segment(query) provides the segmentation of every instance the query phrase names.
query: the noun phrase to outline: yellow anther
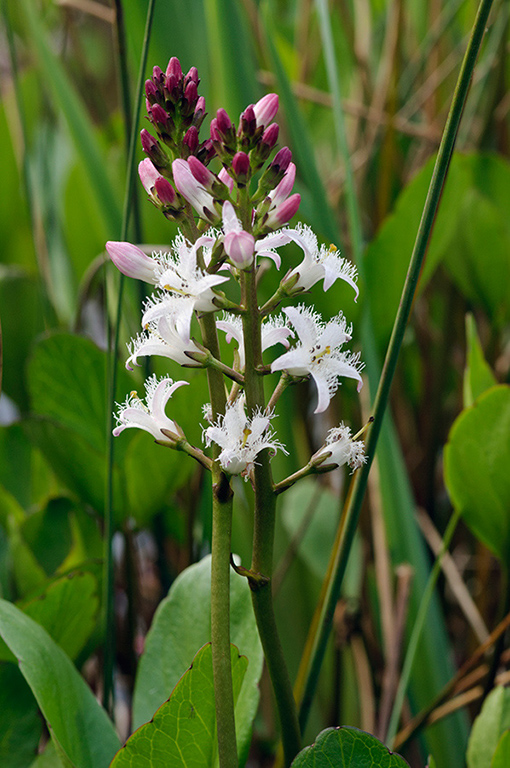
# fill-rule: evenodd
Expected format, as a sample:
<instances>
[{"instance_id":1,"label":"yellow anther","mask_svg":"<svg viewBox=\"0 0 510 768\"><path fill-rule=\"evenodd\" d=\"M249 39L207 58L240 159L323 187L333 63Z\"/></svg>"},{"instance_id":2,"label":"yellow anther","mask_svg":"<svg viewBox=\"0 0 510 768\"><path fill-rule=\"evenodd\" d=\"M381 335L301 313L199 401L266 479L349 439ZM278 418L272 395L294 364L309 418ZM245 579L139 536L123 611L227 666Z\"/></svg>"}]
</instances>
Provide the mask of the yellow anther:
<instances>
[{"instance_id":1,"label":"yellow anther","mask_svg":"<svg viewBox=\"0 0 510 768\"><path fill-rule=\"evenodd\" d=\"M329 251L332 252L336 252L338 249L336 245L332 244L329 247Z\"/></svg>"},{"instance_id":2,"label":"yellow anther","mask_svg":"<svg viewBox=\"0 0 510 768\"><path fill-rule=\"evenodd\" d=\"M241 447L244 448L246 445L248 439L252 432L248 427L245 427L243 431L244 438L243 439Z\"/></svg>"}]
</instances>

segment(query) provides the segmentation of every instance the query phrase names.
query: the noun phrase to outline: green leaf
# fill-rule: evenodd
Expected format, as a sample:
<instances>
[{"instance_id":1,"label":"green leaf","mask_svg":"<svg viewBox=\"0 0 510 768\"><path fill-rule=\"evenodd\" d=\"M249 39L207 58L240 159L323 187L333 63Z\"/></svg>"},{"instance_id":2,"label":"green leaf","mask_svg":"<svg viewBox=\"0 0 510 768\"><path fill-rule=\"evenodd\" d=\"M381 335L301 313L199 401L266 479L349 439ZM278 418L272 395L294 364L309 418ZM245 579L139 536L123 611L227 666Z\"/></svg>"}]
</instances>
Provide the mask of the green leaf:
<instances>
[{"instance_id":1,"label":"green leaf","mask_svg":"<svg viewBox=\"0 0 510 768\"><path fill-rule=\"evenodd\" d=\"M6 768L25 768L36 753L41 734L42 725L38 712L38 708L31 691L17 667L11 664L2 664L0 668L0 764Z\"/></svg>"},{"instance_id":2,"label":"green leaf","mask_svg":"<svg viewBox=\"0 0 510 768\"><path fill-rule=\"evenodd\" d=\"M498 685L486 698L480 713L474 722L468 745L467 756L467 768L491 768L491 763L501 737L510 727L510 689Z\"/></svg>"},{"instance_id":3,"label":"green leaf","mask_svg":"<svg viewBox=\"0 0 510 768\"><path fill-rule=\"evenodd\" d=\"M499 741L491 763L491 768L507 768L510 764L510 730L507 730L501 737Z\"/></svg>"},{"instance_id":4,"label":"green leaf","mask_svg":"<svg viewBox=\"0 0 510 768\"><path fill-rule=\"evenodd\" d=\"M403 768L409 764L400 756L390 752L386 746L373 736L355 728L349 727L328 728L319 734L314 744L302 750L292 763L292 768L325 768L329 766L337 768Z\"/></svg>"},{"instance_id":5,"label":"green leaf","mask_svg":"<svg viewBox=\"0 0 510 768\"><path fill-rule=\"evenodd\" d=\"M145 643L145 650L139 664L134 693L133 712L133 724L135 728L147 721L167 697L183 673L189 666L195 649L210 641L210 614L211 558L207 556L181 573L173 584L168 596L159 605ZM246 757L251 735L251 725L256 712L259 697L258 684L262 668L262 651L256 627L247 580L231 571L231 640L250 661L236 709L236 726L240 766Z\"/></svg>"},{"instance_id":6,"label":"green leaf","mask_svg":"<svg viewBox=\"0 0 510 768\"><path fill-rule=\"evenodd\" d=\"M167 702L158 709L151 721L137 730L118 753L112 763L110 768L167 768L170 764L174 768L212 768L217 765L217 742L211 645L207 644L196 655L190 667L180 679ZM234 701L238 700L248 661L245 656L240 656L235 646L231 645L231 656L234 696Z\"/></svg>"},{"instance_id":7,"label":"green leaf","mask_svg":"<svg viewBox=\"0 0 510 768\"><path fill-rule=\"evenodd\" d=\"M35 696L46 721L67 754L77 768L106 768L118 748L119 742L112 723L68 657L39 625L10 603L0 599L0 634L18 660L20 670Z\"/></svg>"},{"instance_id":8,"label":"green leaf","mask_svg":"<svg viewBox=\"0 0 510 768\"><path fill-rule=\"evenodd\" d=\"M50 739L43 753L37 756L37 758L30 764L30 768L64 768L64 767L56 752L53 742Z\"/></svg>"},{"instance_id":9,"label":"green leaf","mask_svg":"<svg viewBox=\"0 0 510 768\"><path fill-rule=\"evenodd\" d=\"M463 383L463 390L464 408L471 406L476 398L482 393L498 383L490 367L487 363L484 357L482 348L479 340L473 315L469 313L466 317L467 357Z\"/></svg>"},{"instance_id":10,"label":"green leaf","mask_svg":"<svg viewBox=\"0 0 510 768\"><path fill-rule=\"evenodd\" d=\"M445 481L454 506L460 511L466 523L477 537L507 566L510 553L510 475L508 471L510 464L510 386L502 385L488 390L477 399L472 406L461 413L452 426L445 451Z\"/></svg>"}]
</instances>

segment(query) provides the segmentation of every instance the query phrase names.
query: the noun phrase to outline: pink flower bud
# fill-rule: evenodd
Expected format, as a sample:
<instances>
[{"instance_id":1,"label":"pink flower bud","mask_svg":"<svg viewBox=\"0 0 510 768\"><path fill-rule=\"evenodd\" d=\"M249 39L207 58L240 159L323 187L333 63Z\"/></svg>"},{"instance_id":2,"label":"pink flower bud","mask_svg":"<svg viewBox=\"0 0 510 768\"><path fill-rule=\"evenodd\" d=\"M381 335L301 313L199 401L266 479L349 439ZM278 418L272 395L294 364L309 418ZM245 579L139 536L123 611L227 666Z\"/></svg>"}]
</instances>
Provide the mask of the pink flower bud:
<instances>
[{"instance_id":1,"label":"pink flower bud","mask_svg":"<svg viewBox=\"0 0 510 768\"><path fill-rule=\"evenodd\" d=\"M186 133L183 139L183 143L189 147L191 153L194 153L198 147L199 141L198 131L195 126L191 126Z\"/></svg>"},{"instance_id":2,"label":"pink flower bud","mask_svg":"<svg viewBox=\"0 0 510 768\"><path fill-rule=\"evenodd\" d=\"M160 80L163 73L162 72L161 68L158 66L154 66L153 69L153 76L154 80L158 81Z\"/></svg>"},{"instance_id":3,"label":"pink flower bud","mask_svg":"<svg viewBox=\"0 0 510 768\"><path fill-rule=\"evenodd\" d=\"M155 182L155 187L156 193L159 199L163 205L168 206L172 206L175 202L177 197L175 191L169 181L162 176L159 175Z\"/></svg>"},{"instance_id":4,"label":"pink flower bud","mask_svg":"<svg viewBox=\"0 0 510 768\"><path fill-rule=\"evenodd\" d=\"M218 177L228 188L231 193L234 187L234 182L232 178L228 173L224 167L219 171Z\"/></svg>"},{"instance_id":5,"label":"pink flower bud","mask_svg":"<svg viewBox=\"0 0 510 768\"><path fill-rule=\"evenodd\" d=\"M212 195L194 177L187 161L181 159L177 159L172 162L172 167L175 186L180 193L193 207L199 214L214 223L218 218L216 207Z\"/></svg>"},{"instance_id":6,"label":"pink flower bud","mask_svg":"<svg viewBox=\"0 0 510 768\"><path fill-rule=\"evenodd\" d=\"M240 129L244 134L249 136L253 135L256 129L257 125L256 117L253 106L249 105L240 116Z\"/></svg>"},{"instance_id":7,"label":"pink flower bud","mask_svg":"<svg viewBox=\"0 0 510 768\"><path fill-rule=\"evenodd\" d=\"M240 269L246 269L253 263L254 255L255 239L251 234L242 230L238 232L231 232L226 235L224 239L224 244L225 250L231 261Z\"/></svg>"},{"instance_id":8,"label":"pink flower bud","mask_svg":"<svg viewBox=\"0 0 510 768\"><path fill-rule=\"evenodd\" d=\"M195 118L198 119L205 113L205 99L202 95L197 100L194 113Z\"/></svg>"},{"instance_id":9,"label":"pink flower bud","mask_svg":"<svg viewBox=\"0 0 510 768\"><path fill-rule=\"evenodd\" d=\"M249 158L247 154L241 151L235 154L232 163L232 168L236 176L240 177L244 179L246 178L249 172L250 168L250 162Z\"/></svg>"},{"instance_id":10,"label":"pink flower bud","mask_svg":"<svg viewBox=\"0 0 510 768\"><path fill-rule=\"evenodd\" d=\"M155 97L157 93L157 89L153 81L149 79L145 81L145 89L146 95L148 98Z\"/></svg>"},{"instance_id":11,"label":"pink flower bud","mask_svg":"<svg viewBox=\"0 0 510 768\"><path fill-rule=\"evenodd\" d=\"M172 76L178 81L182 80L183 75L182 70L179 59L176 57L171 57L168 64L166 71L166 76Z\"/></svg>"},{"instance_id":12,"label":"pink flower bud","mask_svg":"<svg viewBox=\"0 0 510 768\"><path fill-rule=\"evenodd\" d=\"M269 193L269 195L272 201L272 207L276 207L282 203L291 193L295 181L296 167L293 163L290 163L287 172L276 188Z\"/></svg>"},{"instance_id":13,"label":"pink flower bud","mask_svg":"<svg viewBox=\"0 0 510 768\"><path fill-rule=\"evenodd\" d=\"M200 161L195 156L190 156L188 159L188 165L194 178L206 188L211 188L216 180L214 174Z\"/></svg>"},{"instance_id":14,"label":"pink flower bud","mask_svg":"<svg viewBox=\"0 0 510 768\"><path fill-rule=\"evenodd\" d=\"M267 128L266 128L262 136L262 141L272 149L275 145L277 141L279 132L279 127L277 123L273 123Z\"/></svg>"},{"instance_id":15,"label":"pink flower bud","mask_svg":"<svg viewBox=\"0 0 510 768\"><path fill-rule=\"evenodd\" d=\"M147 193L152 195L156 180L160 175L149 158L146 158L139 163L138 168L139 176L143 186Z\"/></svg>"},{"instance_id":16,"label":"pink flower bud","mask_svg":"<svg viewBox=\"0 0 510 768\"><path fill-rule=\"evenodd\" d=\"M268 94L261 99L254 105L253 109L256 119L257 127L268 125L273 119L278 111L279 101L277 94L271 93L273 94Z\"/></svg>"},{"instance_id":17,"label":"pink flower bud","mask_svg":"<svg viewBox=\"0 0 510 768\"><path fill-rule=\"evenodd\" d=\"M269 214L266 225L270 227L280 227L291 219L296 213L299 207L301 199L301 195L297 193L292 195L282 203L273 211Z\"/></svg>"},{"instance_id":18,"label":"pink flower bud","mask_svg":"<svg viewBox=\"0 0 510 768\"><path fill-rule=\"evenodd\" d=\"M216 127L220 134L227 134L232 127L231 121L226 111L222 107L217 111L216 122Z\"/></svg>"},{"instance_id":19,"label":"pink flower bud","mask_svg":"<svg viewBox=\"0 0 510 768\"><path fill-rule=\"evenodd\" d=\"M185 77L185 81L186 83L191 82L195 83L197 85L199 84L199 80L197 67L192 66L188 72Z\"/></svg>"},{"instance_id":20,"label":"pink flower bud","mask_svg":"<svg viewBox=\"0 0 510 768\"><path fill-rule=\"evenodd\" d=\"M127 242L114 242L110 241L106 243L106 249L111 259L120 272L127 276L142 280L149 283L155 284L159 281L155 276L155 269L157 262L153 259L149 257L140 249L136 246Z\"/></svg>"},{"instance_id":21,"label":"pink flower bud","mask_svg":"<svg viewBox=\"0 0 510 768\"><path fill-rule=\"evenodd\" d=\"M217 125L217 120L218 119L214 118L211 121L210 126L210 130L211 140L214 141L220 142L221 140Z\"/></svg>"},{"instance_id":22,"label":"pink flower bud","mask_svg":"<svg viewBox=\"0 0 510 768\"><path fill-rule=\"evenodd\" d=\"M142 147L145 152L149 154L158 146L158 142L154 138L146 129L142 129L140 134Z\"/></svg>"},{"instance_id":23,"label":"pink flower bud","mask_svg":"<svg viewBox=\"0 0 510 768\"><path fill-rule=\"evenodd\" d=\"M270 166L276 170L281 171L286 171L291 161L292 157L291 150L287 147L282 147L276 154Z\"/></svg>"},{"instance_id":24,"label":"pink flower bud","mask_svg":"<svg viewBox=\"0 0 510 768\"><path fill-rule=\"evenodd\" d=\"M185 89L184 95L189 104L193 104L197 100L198 96L197 86L195 82L189 82Z\"/></svg>"},{"instance_id":25,"label":"pink flower bud","mask_svg":"<svg viewBox=\"0 0 510 768\"><path fill-rule=\"evenodd\" d=\"M154 121L160 125L165 126L167 122L168 116L167 112L158 104L154 104L152 107L152 116Z\"/></svg>"}]
</instances>

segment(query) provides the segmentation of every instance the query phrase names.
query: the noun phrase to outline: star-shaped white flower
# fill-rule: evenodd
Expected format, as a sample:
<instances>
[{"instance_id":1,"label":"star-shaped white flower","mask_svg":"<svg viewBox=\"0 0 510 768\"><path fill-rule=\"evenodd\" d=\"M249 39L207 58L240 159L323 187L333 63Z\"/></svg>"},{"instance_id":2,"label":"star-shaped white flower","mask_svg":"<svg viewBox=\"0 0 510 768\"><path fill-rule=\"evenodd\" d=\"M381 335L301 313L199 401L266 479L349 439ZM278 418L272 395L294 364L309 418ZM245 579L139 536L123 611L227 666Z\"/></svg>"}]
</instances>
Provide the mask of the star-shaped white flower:
<instances>
[{"instance_id":1,"label":"star-shaped white flower","mask_svg":"<svg viewBox=\"0 0 510 768\"><path fill-rule=\"evenodd\" d=\"M181 436L181 430L173 420L167 417L165 410L168 401L179 387L189 383L185 381L173 382L172 378L163 378L159 381L154 374L145 383L146 397L144 403L138 396L136 392L131 392L123 404L117 404L118 410L116 417L117 425L113 432L114 436L118 436L124 429L136 427L149 432L157 440L168 442L168 436L163 433L163 429L168 430L177 436Z\"/></svg>"},{"instance_id":2,"label":"star-shaped white flower","mask_svg":"<svg viewBox=\"0 0 510 768\"><path fill-rule=\"evenodd\" d=\"M173 305L176 296L184 297L192 300L193 309L202 312L210 312L216 309L214 302L216 295L214 290L216 286L229 280L229 277L212 274L208 274L197 265L197 251L199 247L210 246L215 240L208 236L201 236L194 244L190 244L181 233L174 240L172 253L159 254L157 258L159 263L158 278L158 286L171 294L162 293L150 299L146 306L142 322L143 326L168 313ZM210 257L210 249L207 249L206 264Z\"/></svg>"},{"instance_id":3,"label":"star-shaped white flower","mask_svg":"<svg viewBox=\"0 0 510 768\"><path fill-rule=\"evenodd\" d=\"M285 448L275 437L275 433L270 429L270 421L271 415L265 415L260 412L256 412L251 419L246 416L244 398L240 397L232 405L228 405L225 414L219 417L217 422L208 427L204 431L204 440L207 447L214 441L221 449L218 459L223 470L230 475L243 475L246 481L250 472L254 466L256 457L263 449L270 448L274 453L279 449L286 453Z\"/></svg>"},{"instance_id":4,"label":"star-shaped white flower","mask_svg":"<svg viewBox=\"0 0 510 768\"><path fill-rule=\"evenodd\" d=\"M355 265L340 256L335 246L328 248L323 244L319 247L317 238L309 226L298 224L296 228L284 230L288 238L298 244L304 252L304 260L284 278L283 285L287 283L292 284L293 279L297 276L297 280L290 290L290 295L310 289L313 285L322 279L324 291L328 290L338 278L347 282L355 290L355 302L359 292L356 282L357 278L357 271Z\"/></svg>"},{"instance_id":5,"label":"star-shaped white flower","mask_svg":"<svg viewBox=\"0 0 510 768\"><path fill-rule=\"evenodd\" d=\"M363 441L353 441L351 435L351 430L342 423L339 427L336 427L329 430L325 443L312 457L310 462L316 466L320 466L325 469L329 469L347 464L354 470L360 468L366 461L366 457L364 452L365 448Z\"/></svg>"},{"instance_id":6,"label":"star-shaped white flower","mask_svg":"<svg viewBox=\"0 0 510 768\"><path fill-rule=\"evenodd\" d=\"M138 365L137 361L139 357L154 355L170 358L181 365L190 366L201 366L198 362L192 360L186 353L204 354L190 337L190 327L193 304L189 299L175 299L167 302L167 312L148 323L144 331L131 341L128 347L130 354L125 366L131 370L133 365Z\"/></svg>"},{"instance_id":7,"label":"star-shaped white flower","mask_svg":"<svg viewBox=\"0 0 510 768\"><path fill-rule=\"evenodd\" d=\"M355 378L358 382L358 392L362 387L362 379L360 374L361 366L358 354L340 351L341 346L351 338L352 327L348 326L342 313L327 323L323 323L319 315L303 305L296 307L289 307L283 310L296 330L299 341L295 347L272 362L271 371L285 371L292 376L303 377L310 375L316 383L318 394L318 403L314 413L324 412L339 384L339 377Z\"/></svg>"},{"instance_id":8,"label":"star-shaped white flower","mask_svg":"<svg viewBox=\"0 0 510 768\"><path fill-rule=\"evenodd\" d=\"M282 315L272 318L268 318L264 320L261 326L261 339L263 352L267 349L279 343L283 344L287 350L291 344L288 342L289 336L293 336L293 332ZM217 327L226 333L226 339L228 344L234 339L238 344L239 367L240 371L244 371L245 365L245 354L242 321L240 317L236 315L231 315L224 313L221 319L216 321Z\"/></svg>"}]
</instances>

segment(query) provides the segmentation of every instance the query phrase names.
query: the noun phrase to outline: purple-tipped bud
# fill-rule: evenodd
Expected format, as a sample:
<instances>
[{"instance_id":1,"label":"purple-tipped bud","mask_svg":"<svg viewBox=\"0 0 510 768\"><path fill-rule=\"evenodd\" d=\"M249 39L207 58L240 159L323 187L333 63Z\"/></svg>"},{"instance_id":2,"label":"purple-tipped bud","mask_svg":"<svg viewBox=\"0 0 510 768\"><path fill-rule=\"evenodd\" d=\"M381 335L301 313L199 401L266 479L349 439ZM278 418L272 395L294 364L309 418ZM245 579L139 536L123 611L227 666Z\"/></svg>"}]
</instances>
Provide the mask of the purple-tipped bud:
<instances>
[{"instance_id":1,"label":"purple-tipped bud","mask_svg":"<svg viewBox=\"0 0 510 768\"><path fill-rule=\"evenodd\" d=\"M154 80L159 81L163 73L160 67L158 66L154 66L153 71L153 76Z\"/></svg>"},{"instance_id":2,"label":"purple-tipped bud","mask_svg":"<svg viewBox=\"0 0 510 768\"><path fill-rule=\"evenodd\" d=\"M199 143L198 129L194 126L191 126L186 133L183 139L183 143L187 145L189 149L192 154L197 150Z\"/></svg>"},{"instance_id":3,"label":"purple-tipped bud","mask_svg":"<svg viewBox=\"0 0 510 768\"><path fill-rule=\"evenodd\" d=\"M106 243L106 249L111 259L120 272L127 276L142 280L149 283L155 284L159 281L155 276L156 261L148 256L140 249L136 246L127 242L114 242L110 241Z\"/></svg>"},{"instance_id":4,"label":"purple-tipped bud","mask_svg":"<svg viewBox=\"0 0 510 768\"><path fill-rule=\"evenodd\" d=\"M193 81L188 83L185 89L184 95L189 104L194 104L198 97L197 84Z\"/></svg>"},{"instance_id":5,"label":"purple-tipped bud","mask_svg":"<svg viewBox=\"0 0 510 768\"><path fill-rule=\"evenodd\" d=\"M151 103L147 97L145 100L146 105L146 109L149 116L153 115L152 114L152 107Z\"/></svg>"},{"instance_id":6,"label":"purple-tipped bud","mask_svg":"<svg viewBox=\"0 0 510 768\"><path fill-rule=\"evenodd\" d=\"M163 205L168 206L174 205L177 197L175 191L169 181L160 175L155 179L155 188L157 196Z\"/></svg>"},{"instance_id":7,"label":"purple-tipped bud","mask_svg":"<svg viewBox=\"0 0 510 768\"><path fill-rule=\"evenodd\" d=\"M182 79L183 75L181 65L179 59L176 57L171 57L166 70L166 75L175 77L176 80L179 81Z\"/></svg>"},{"instance_id":8,"label":"purple-tipped bud","mask_svg":"<svg viewBox=\"0 0 510 768\"><path fill-rule=\"evenodd\" d=\"M290 163L292 158L292 154L291 150L287 147L282 147L276 154L272 162L270 167L278 171L286 171Z\"/></svg>"},{"instance_id":9,"label":"purple-tipped bud","mask_svg":"<svg viewBox=\"0 0 510 768\"><path fill-rule=\"evenodd\" d=\"M274 147L277 141L279 133L279 127L277 123L273 123L266 128L262 136L262 141L271 149Z\"/></svg>"},{"instance_id":10,"label":"purple-tipped bud","mask_svg":"<svg viewBox=\"0 0 510 768\"><path fill-rule=\"evenodd\" d=\"M283 178L277 186L277 187L270 192L273 207L277 207L287 199L291 192L295 181L296 171L296 166L292 163L290 163L288 169Z\"/></svg>"},{"instance_id":11,"label":"purple-tipped bud","mask_svg":"<svg viewBox=\"0 0 510 768\"><path fill-rule=\"evenodd\" d=\"M151 109L153 121L159 124L165 127L168 119L168 115L165 109L164 109L158 104L154 104Z\"/></svg>"},{"instance_id":12,"label":"purple-tipped bud","mask_svg":"<svg viewBox=\"0 0 510 768\"><path fill-rule=\"evenodd\" d=\"M272 93L266 95L255 104L253 108L256 120L257 127L268 125L273 119L278 111L279 101L277 94Z\"/></svg>"},{"instance_id":13,"label":"purple-tipped bud","mask_svg":"<svg viewBox=\"0 0 510 768\"><path fill-rule=\"evenodd\" d=\"M217 120L218 119L214 118L211 121L210 126L210 130L211 140L220 142L221 140L217 125Z\"/></svg>"},{"instance_id":14,"label":"purple-tipped bud","mask_svg":"<svg viewBox=\"0 0 510 768\"><path fill-rule=\"evenodd\" d=\"M172 74L166 77L165 82L165 87L169 94L175 98L178 94L178 90L181 80Z\"/></svg>"},{"instance_id":15,"label":"purple-tipped bud","mask_svg":"<svg viewBox=\"0 0 510 768\"><path fill-rule=\"evenodd\" d=\"M222 108L217 111L216 120L216 127L220 134L226 134L232 129L232 124L227 112Z\"/></svg>"},{"instance_id":16,"label":"purple-tipped bud","mask_svg":"<svg viewBox=\"0 0 510 768\"><path fill-rule=\"evenodd\" d=\"M257 127L257 123L253 105L249 105L240 116L240 130L244 134L248 136L252 136L254 134Z\"/></svg>"},{"instance_id":17,"label":"purple-tipped bud","mask_svg":"<svg viewBox=\"0 0 510 768\"><path fill-rule=\"evenodd\" d=\"M188 157L188 165L194 178L207 189L210 189L216 180L214 174L199 160L193 156Z\"/></svg>"},{"instance_id":18,"label":"purple-tipped bud","mask_svg":"<svg viewBox=\"0 0 510 768\"><path fill-rule=\"evenodd\" d=\"M192 66L188 72L185 77L185 81L186 83L191 82L195 83L197 85L199 84L199 80L197 67Z\"/></svg>"},{"instance_id":19,"label":"purple-tipped bud","mask_svg":"<svg viewBox=\"0 0 510 768\"><path fill-rule=\"evenodd\" d=\"M142 129L140 134L142 147L143 151L147 154L151 154L158 146L158 142L156 140L146 129Z\"/></svg>"},{"instance_id":20,"label":"purple-tipped bud","mask_svg":"<svg viewBox=\"0 0 510 768\"><path fill-rule=\"evenodd\" d=\"M300 194L295 193L278 206L275 210L270 213L267 220L266 225L272 227L274 226L279 227L286 223L296 214L300 204L301 198Z\"/></svg>"},{"instance_id":21,"label":"purple-tipped bud","mask_svg":"<svg viewBox=\"0 0 510 768\"><path fill-rule=\"evenodd\" d=\"M247 154L241 151L235 154L232 163L232 168L236 176L240 180L246 180L250 169L250 162L249 158Z\"/></svg>"},{"instance_id":22,"label":"purple-tipped bud","mask_svg":"<svg viewBox=\"0 0 510 768\"><path fill-rule=\"evenodd\" d=\"M228 173L224 167L219 171L218 177L228 188L231 193L232 193L234 186L234 182L232 178Z\"/></svg>"},{"instance_id":23,"label":"purple-tipped bud","mask_svg":"<svg viewBox=\"0 0 510 768\"><path fill-rule=\"evenodd\" d=\"M206 104L204 96L200 96L197 101L196 104L194 113L195 117L195 119L200 119L205 112L205 110Z\"/></svg>"},{"instance_id":24,"label":"purple-tipped bud","mask_svg":"<svg viewBox=\"0 0 510 768\"><path fill-rule=\"evenodd\" d=\"M153 98L155 97L157 93L157 89L153 81L149 79L145 81L145 90L147 98Z\"/></svg>"}]
</instances>

